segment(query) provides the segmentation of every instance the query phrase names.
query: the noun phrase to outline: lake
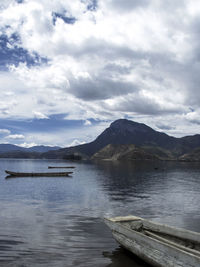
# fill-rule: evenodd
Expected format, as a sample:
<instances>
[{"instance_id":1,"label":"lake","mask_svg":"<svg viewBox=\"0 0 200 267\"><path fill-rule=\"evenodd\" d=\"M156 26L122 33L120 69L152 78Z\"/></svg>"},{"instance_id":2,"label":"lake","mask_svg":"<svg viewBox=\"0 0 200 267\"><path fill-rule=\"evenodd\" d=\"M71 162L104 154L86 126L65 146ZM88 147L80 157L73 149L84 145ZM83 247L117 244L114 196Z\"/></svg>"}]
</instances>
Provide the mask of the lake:
<instances>
[{"instance_id":1,"label":"lake","mask_svg":"<svg viewBox=\"0 0 200 267\"><path fill-rule=\"evenodd\" d=\"M35 160L1 159L0 164L0 266L14 266L25 267L50 266L54 267L73 266L81 266L86 267L93 266L126 267L130 266L143 267L147 265L121 248L112 237L110 231L103 222L103 216L134 215L144 217L159 222L200 232L200 167L198 163L154 162L139 162L121 163L103 162L99 163L67 162L56 160ZM6 179L5 170L32 172L46 172L49 165L58 166L74 165L72 178L59 177L21 178Z\"/></svg>"}]
</instances>

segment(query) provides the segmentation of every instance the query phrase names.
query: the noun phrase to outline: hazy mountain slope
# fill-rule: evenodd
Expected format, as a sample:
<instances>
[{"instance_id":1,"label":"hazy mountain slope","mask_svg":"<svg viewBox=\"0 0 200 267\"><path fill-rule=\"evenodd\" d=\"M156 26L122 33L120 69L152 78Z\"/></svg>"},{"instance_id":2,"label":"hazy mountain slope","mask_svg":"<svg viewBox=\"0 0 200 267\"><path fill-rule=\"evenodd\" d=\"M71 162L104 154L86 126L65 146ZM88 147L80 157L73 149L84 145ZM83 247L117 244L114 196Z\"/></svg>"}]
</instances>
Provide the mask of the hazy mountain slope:
<instances>
[{"instance_id":1,"label":"hazy mountain slope","mask_svg":"<svg viewBox=\"0 0 200 267\"><path fill-rule=\"evenodd\" d=\"M132 144L127 144L123 145L117 144L110 144L105 147L93 155L92 158L94 160L158 160L159 158L155 155L147 152L141 148L139 148Z\"/></svg>"},{"instance_id":2,"label":"hazy mountain slope","mask_svg":"<svg viewBox=\"0 0 200 267\"><path fill-rule=\"evenodd\" d=\"M196 161L200 161L200 148L197 148L192 151L188 153L184 154L181 156L179 158L180 161L191 161L195 162Z\"/></svg>"}]
</instances>

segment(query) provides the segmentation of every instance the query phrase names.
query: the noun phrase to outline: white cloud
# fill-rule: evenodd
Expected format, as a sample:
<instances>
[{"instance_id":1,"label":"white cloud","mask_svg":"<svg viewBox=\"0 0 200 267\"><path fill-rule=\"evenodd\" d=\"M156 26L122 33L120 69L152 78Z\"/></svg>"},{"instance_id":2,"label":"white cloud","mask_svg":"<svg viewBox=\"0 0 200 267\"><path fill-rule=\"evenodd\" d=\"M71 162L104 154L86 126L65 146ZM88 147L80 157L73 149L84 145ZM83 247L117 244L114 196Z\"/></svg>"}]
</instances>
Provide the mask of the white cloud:
<instances>
[{"instance_id":1,"label":"white cloud","mask_svg":"<svg viewBox=\"0 0 200 267\"><path fill-rule=\"evenodd\" d=\"M85 120L84 124L85 126L89 126L92 125L91 121L87 120Z\"/></svg>"},{"instance_id":2,"label":"white cloud","mask_svg":"<svg viewBox=\"0 0 200 267\"><path fill-rule=\"evenodd\" d=\"M33 94L39 96L44 91L50 91L54 88L65 92L66 98L69 93L78 98L82 98L95 99L95 95L102 98L101 94L111 99L111 87L112 89L112 100L119 92L126 94L126 83L129 82L129 91L134 90L135 86L134 82L138 79L143 79L143 75L150 71L151 65L141 69L145 55L138 56L142 52L154 52L159 53L167 51L173 53L174 44L168 35L167 26L160 15L155 15L154 10L150 8L146 10L143 0L142 5L145 9L135 10L133 6L141 6L139 2L133 4L128 0L129 11L133 8L132 12L123 16L114 9L115 5L123 7L120 2L108 1L99 1L99 7L96 12L86 12L86 5L78 1L59 1L52 3L44 1L30 1L20 5L14 4L2 12L3 19L11 25L11 30L17 30L21 37L22 41L22 46L31 52L36 51L41 55L50 58L50 63L46 66L28 68L25 64L10 69L27 85L37 91ZM132 61L132 59L123 58L125 55L119 53L133 53L129 55L138 61L130 73L126 75L120 75L120 71L117 73L119 78L117 79L114 71L111 72L109 78L101 78L106 76L106 71L103 71L107 64L112 62L120 67ZM72 25L64 23L63 19L57 19L55 26L52 25L51 12L63 12L63 10L67 10L69 14L77 18L76 24ZM87 79L83 78L83 73L87 74ZM15 10L14 16L9 15ZM113 51L115 59L112 58ZM151 37L153 32L154 38ZM91 53L94 57L89 56ZM108 4L110 8L106 8ZM148 78L146 82L148 85Z\"/></svg>"},{"instance_id":3,"label":"white cloud","mask_svg":"<svg viewBox=\"0 0 200 267\"><path fill-rule=\"evenodd\" d=\"M25 142L21 144L16 144L16 145L21 147L28 148L35 146L38 146L38 144L34 143L27 143Z\"/></svg>"},{"instance_id":4,"label":"white cloud","mask_svg":"<svg viewBox=\"0 0 200 267\"><path fill-rule=\"evenodd\" d=\"M189 121L190 122L197 124L199 124L200 126L200 109L197 109L197 110L189 112L188 113L184 115L185 119Z\"/></svg>"},{"instance_id":5,"label":"white cloud","mask_svg":"<svg viewBox=\"0 0 200 267\"><path fill-rule=\"evenodd\" d=\"M6 129L0 129L0 135L9 135L10 134L10 130Z\"/></svg>"},{"instance_id":6,"label":"white cloud","mask_svg":"<svg viewBox=\"0 0 200 267\"><path fill-rule=\"evenodd\" d=\"M49 119L47 118L49 117L44 114L40 112L34 111L36 112L32 112L34 113L34 117L37 119Z\"/></svg>"},{"instance_id":7,"label":"white cloud","mask_svg":"<svg viewBox=\"0 0 200 267\"><path fill-rule=\"evenodd\" d=\"M68 146L70 147L71 146L75 146L80 145L85 143L85 142L77 140L78 139L74 139Z\"/></svg>"},{"instance_id":8,"label":"white cloud","mask_svg":"<svg viewBox=\"0 0 200 267\"><path fill-rule=\"evenodd\" d=\"M19 139L23 139L26 137L24 135L20 134L14 134L6 136L6 139L14 140Z\"/></svg>"},{"instance_id":9,"label":"white cloud","mask_svg":"<svg viewBox=\"0 0 200 267\"><path fill-rule=\"evenodd\" d=\"M45 0L32 0L19 4L15 0L1 2L3 6L0 10L0 23L1 31L9 37L14 33L19 34L20 40L14 44L27 50L31 56L36 52L39 56L47 58L49 62L33 66L24 63L8 66L9 72L0 71L0 81L2 93L0 97L0 118L31 118L46 119L55 114L67 114L66 119L80 119L85 120L85 125L90 125L89 118L113 120L124 116L148 118L147 122L154 117L154 125L160 125L159 120L166 118L174 123L178 118L184 125L185 121L195 123L198 119L198 114L187 112L191 106L196 111L200 103L199 82L199 49L200 45L198 12L200 5L196 1L190 0L186 1L174 0L161 1L161 0L142 1L98 0L98 7L94 13L86 7L92 1L66 0L51 1ZM52 13L59 13L67 17L75 18L74 24L65 23L60 16L53 22Z\"/></svg>"},{"instance_id":10,"label":"white cloud","mask_svg":"<svg viewBox=\"0 0 200 267\"><path fill-rule=\"evenodd\" d=\"M15 143L19 143L16 145L21 145L27 147L34 145L50 145L54 146L67 147L73 145L77 145L82 144L93 141L110 123L111 122L100 122L97 124L93 124L93 126L91 127L74 127L76 128L70 127L65 127L57 129L56 126L54 131L45 130L41 131L39 129L33 133L32 133L30 129L30 132L26 132L25 139L15 141ZM1 143L7 141L8 141L8 139L6 140L2 140ZM10 138L9 141L11 141Z\"/></svg>"}]
</instances>

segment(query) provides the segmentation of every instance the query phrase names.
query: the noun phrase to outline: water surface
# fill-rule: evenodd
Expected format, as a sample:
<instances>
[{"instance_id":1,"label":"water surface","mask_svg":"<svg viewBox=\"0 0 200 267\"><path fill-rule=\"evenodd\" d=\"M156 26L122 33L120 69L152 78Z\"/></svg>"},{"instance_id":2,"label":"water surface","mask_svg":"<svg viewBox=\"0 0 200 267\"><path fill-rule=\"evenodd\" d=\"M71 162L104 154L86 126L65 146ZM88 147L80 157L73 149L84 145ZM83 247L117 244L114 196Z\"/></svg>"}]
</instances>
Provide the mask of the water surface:
<instances>
[{"instance_id":1,"label":"water surface","mask_svg":"<svg viewBox=\"0 0 200 267\"><path fill-rule=\"evenodd\" d=\"M200 199L200 168L197 163L153 162L118 163L102 162L97 164L76 162L77 163L49 160L30 160L2 159L0 163L0 266L18 266L23 267L36 266L109 266L114 267L125 266L148 266L122 249L114 240L109 230L102 221L103 217L108 216L127 215L131 214L151 219L160 222L200 232L200 211L199 207ZM76 166L71 178L60 177L22 178L7 179L4 170L46 172L49 164L57 166L70 165Z\"/></svg>"}]
</instances>

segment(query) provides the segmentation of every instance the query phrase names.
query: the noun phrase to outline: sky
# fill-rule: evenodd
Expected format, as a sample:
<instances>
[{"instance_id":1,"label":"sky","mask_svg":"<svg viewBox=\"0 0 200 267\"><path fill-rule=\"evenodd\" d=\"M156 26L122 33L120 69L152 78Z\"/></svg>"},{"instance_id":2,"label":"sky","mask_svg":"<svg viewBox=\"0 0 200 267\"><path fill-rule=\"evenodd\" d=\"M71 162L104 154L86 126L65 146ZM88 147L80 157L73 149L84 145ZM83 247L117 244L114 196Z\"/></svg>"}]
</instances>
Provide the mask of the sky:
<instances>
[{"instance_id":1,"label":"sky","mask_svg":"<svg viewBox=\"0 0 200 267\"><path fill-rule=\"evenodd\" d=\"M195 0L56 0L0 0L0 143L10 143L28 147L34 145L56 145L64 147L92 141L114 120L124 118L147 124L156 130L165 132L170 135L179 137L187 135L200 134L200 2Z\"/></svg>"}]
</instances>

